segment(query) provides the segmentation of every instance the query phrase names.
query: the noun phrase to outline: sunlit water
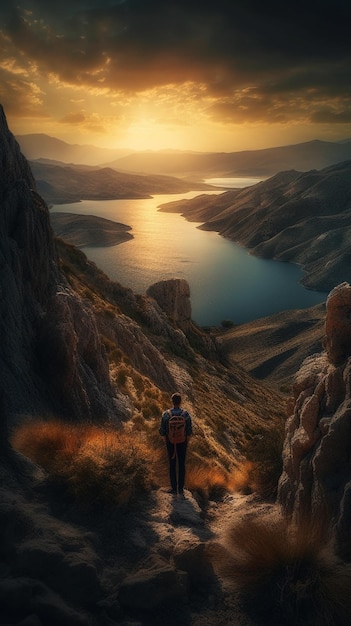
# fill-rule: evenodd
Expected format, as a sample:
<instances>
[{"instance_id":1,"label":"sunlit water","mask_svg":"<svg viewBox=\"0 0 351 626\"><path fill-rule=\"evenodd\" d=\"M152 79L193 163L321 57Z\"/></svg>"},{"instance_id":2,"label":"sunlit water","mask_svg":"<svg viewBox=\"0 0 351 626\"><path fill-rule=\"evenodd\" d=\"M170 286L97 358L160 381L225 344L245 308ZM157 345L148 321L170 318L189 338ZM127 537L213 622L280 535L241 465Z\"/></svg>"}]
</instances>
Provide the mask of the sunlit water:
<instances>
[{"instance_id":1,"label":"sunlit water","mask_svg":"<svg viewBox=\"0 0 351 626\"><path fill-rule=\"evenodd\" d=\"M198 191L182 194L157 195L151 199L135 200L88 201L52 207L54 211L96 215L132 226L134 239L115 246L99 248L84 247L82 251L112 279L131 289L136 293L144 294L150 285L162 279L183 278L189 282L191 292L192 318L200 325L219 325L224 320L231 320L235 323L242 323L284 310L308 307L325 300L326 294L306 290L299 283L303 275L302 270L295 265L254 257L243 248L213 232L199 230L196 223L186 221L180 214L161 212L157 208L160 204L184 198L191 198L202 193ZM235 186L246 186L251 183L247 182Z\"/></svg>"}]
</instances>

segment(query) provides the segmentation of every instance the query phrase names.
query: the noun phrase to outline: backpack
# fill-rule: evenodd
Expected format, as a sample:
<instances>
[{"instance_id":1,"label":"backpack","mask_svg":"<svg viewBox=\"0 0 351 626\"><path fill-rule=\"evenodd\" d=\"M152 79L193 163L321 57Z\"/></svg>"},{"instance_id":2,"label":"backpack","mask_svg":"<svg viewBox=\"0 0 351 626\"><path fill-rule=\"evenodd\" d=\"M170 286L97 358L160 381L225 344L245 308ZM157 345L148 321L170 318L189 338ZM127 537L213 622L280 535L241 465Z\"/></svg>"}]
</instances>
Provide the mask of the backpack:
<instances>
[{"instance_id":1,"label":"backpack","mask_svg":"<svg viewBox=\"0 0 351 626\"><path fill-rule=\"evenodd\" d=\"M170 443L174 444L174 454L172 458L175 458L176 452L176 444L185 442L187 437L186 434L186 420L183 414L183 410L180 415L173 415L170 410L169 413L170 417L168 421L168 439Z\"/></svg>"}]
</instances>

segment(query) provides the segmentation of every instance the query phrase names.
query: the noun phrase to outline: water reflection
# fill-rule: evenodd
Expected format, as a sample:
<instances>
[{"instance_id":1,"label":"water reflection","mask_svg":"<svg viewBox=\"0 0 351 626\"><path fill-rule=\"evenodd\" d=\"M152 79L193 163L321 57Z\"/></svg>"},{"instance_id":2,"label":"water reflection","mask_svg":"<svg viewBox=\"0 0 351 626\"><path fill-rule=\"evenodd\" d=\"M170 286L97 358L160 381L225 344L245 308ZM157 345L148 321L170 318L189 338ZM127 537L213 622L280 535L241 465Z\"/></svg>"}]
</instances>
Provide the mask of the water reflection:
<instances>
[{"instance_id":1,"label":"water reflection","mask_svg":"<svg viewBox=\"0 0 351 626\"><path fill-rule=\"evenodd\" d=\"M83 248L84 252L112 279L132 288L137 293L144 293L151 284L160 280L177 277L186 279L190 283L193 319L200 325L219 325L222 320L230 319L238 324L283 310L308 307L325 300L326 294L306 290L298 283L304 274L299 267L285 263L253 257L243 248L215 233L199 230L194 222L188 222L178 214L160 212L157 208L160 204L183 198L191 198L203 192L191 192L187 194L160 195L150 199L140 200L88 201L67 205L56 206L52 209L57 211L97 215L130 225L134 239L116 246L104 248Z\"/></svg>"}]
</instances>

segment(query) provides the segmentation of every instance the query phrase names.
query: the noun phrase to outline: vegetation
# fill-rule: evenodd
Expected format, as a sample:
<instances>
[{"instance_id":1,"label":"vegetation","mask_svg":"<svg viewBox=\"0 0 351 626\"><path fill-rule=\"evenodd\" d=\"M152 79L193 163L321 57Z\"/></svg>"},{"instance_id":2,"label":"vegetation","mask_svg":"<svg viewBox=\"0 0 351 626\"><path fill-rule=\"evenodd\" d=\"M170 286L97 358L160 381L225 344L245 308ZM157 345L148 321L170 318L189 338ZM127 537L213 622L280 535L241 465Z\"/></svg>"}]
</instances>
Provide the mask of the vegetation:
<instances>
[{"instance_id":1,"label":"vegetation","mask_svg":"<svg viewBox=\"0 0 351 626\"><path fill-rule=\"evenodd\" d=\"M269 623L300 624L312 626L339 626L351 623L351 600L349 592L351 581L351 567L337 561L326 541L326 529L310 523L301 524L298 528L292 527L282 518L255 518L243 518L230 529L225 551L218 548L214 550L214 558L220 571L230 586L238 591L247 609L257 617L266 618Z\"/></svg>"},{"instance_id":2,"label":"vegetation","mask_svg":"<svg viewBox=\"0 0 351 626\"><path fill-rule=\"evenodd\" d=\"M71 424L57 420L44 421L38 419L23 424L14 432L11 442L13 447L43 468L53 480L65 486L77 499L97 503L112 503L118 506L126 505L152 489L168 485L168 462L165 448L158 432L159 422L148 418L157 405L153 404L145 418L141 411L136 413L123 430L117 430L108 425L100 426L81 424ZM230 473L217 464L204 461L196 454L196 450L190 447L188 456L187 487L204 502L222 496L227 492L241 485L242 479L240 472ZM151 405L156 400L151 399Z\"/></svg>"},{"instance_id":3,"label":"vegetation","mask_svg":"<svg viewBox=\"0 0 351 626\"><path fill-rule=\"evenodd\" d=\"M250 464L250 469L248 475L248 486L256 493L262 497L269 499L274 500L276 496L278 483L279 478L282 472L282 454L285 432L285 424L284 420L276 420L270 427L252 435L247 444L245 452L247 460Z\"/></svg>"},{"instance_id":4,"label":"vegetation","mask_svg":"<svg viewBox=\"0 0 351 626\"><path fill-rule=\"evenodd\" d=\"M14 434L11 442L14 448L44 468L51 478L64 484L78 499L99 502L109 502L120 506L128 503L150 489L152 484L152 467L149 448L138 433L131 434L114 430L108 427L101 427L78 424L74 425L54 420L47 422L37 420L22 425Z\"/></svg>"}]
</instances>

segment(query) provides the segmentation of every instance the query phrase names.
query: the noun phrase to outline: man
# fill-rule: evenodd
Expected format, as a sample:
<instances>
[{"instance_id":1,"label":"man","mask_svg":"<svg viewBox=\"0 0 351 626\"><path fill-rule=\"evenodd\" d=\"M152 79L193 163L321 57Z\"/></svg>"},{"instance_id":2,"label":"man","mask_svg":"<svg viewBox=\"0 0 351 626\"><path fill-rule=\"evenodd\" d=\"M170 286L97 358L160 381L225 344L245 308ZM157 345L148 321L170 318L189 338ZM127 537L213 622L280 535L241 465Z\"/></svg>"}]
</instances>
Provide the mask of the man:
<instances>
[{"instance_id":1,"label":"man","mask_svg":"<svg viewBox=\"0 0 351 626\"><path fill-rule=\"evenodd\" d=\"M159 431L161 435L165 437L166 444L169 461L169 472L171 487L169 492L173 495L177 495L177 490L180 496L184 494L185 469L185 463L188 439L192 432L192 422L191 417L187 411L181 408L181 395L175 392L171 397L173 406L162 414L161 423ZM183 441L176 443L172 443L172 435L170 432L170 419L172 428L172 416L179 416L183 418L184 430L184 434Z\"/></svg>"}]
</instances>

